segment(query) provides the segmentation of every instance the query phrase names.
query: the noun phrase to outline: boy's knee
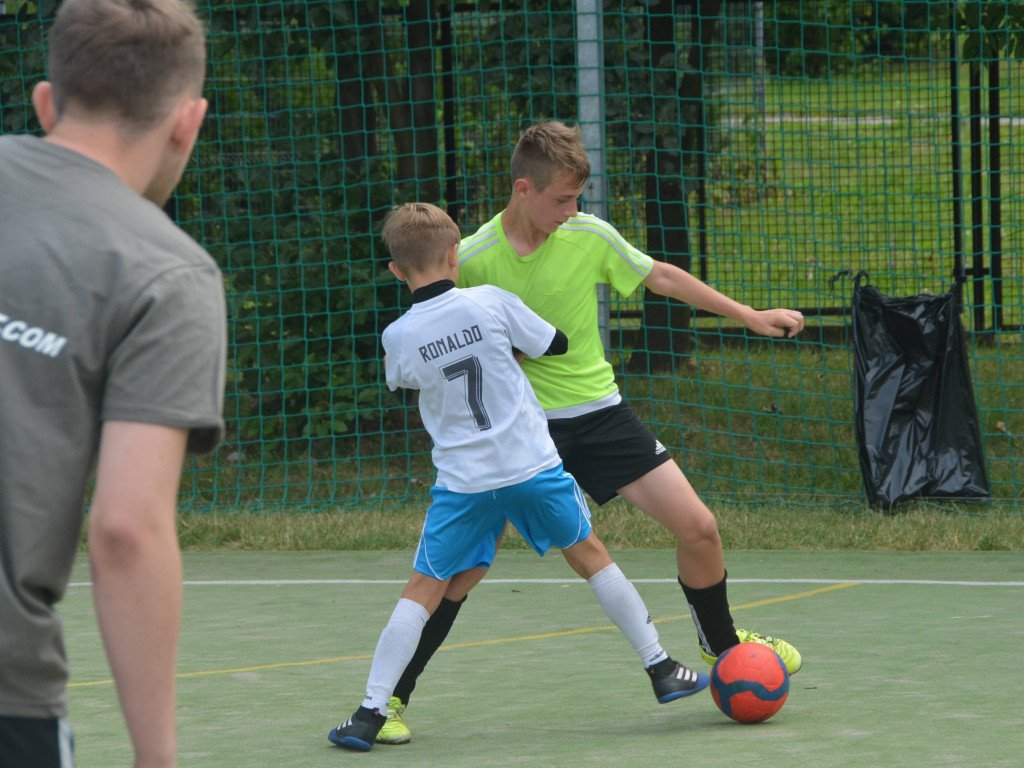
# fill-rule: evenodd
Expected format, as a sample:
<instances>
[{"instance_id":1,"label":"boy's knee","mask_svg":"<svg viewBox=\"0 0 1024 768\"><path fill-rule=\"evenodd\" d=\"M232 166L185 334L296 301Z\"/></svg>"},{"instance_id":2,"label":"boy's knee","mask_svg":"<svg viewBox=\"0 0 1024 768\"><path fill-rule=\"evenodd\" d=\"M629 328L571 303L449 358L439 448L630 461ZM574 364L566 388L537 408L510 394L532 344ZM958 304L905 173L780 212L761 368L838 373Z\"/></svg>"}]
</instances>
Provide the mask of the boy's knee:
<instances>
[{"instance_id":1,"label":"boy's knee","mask_svg":"<svg viewBox=\"0 0 1024 768\"><path fill-rule=\"evenodd\" d=\"M586 539L562 550L563 555L570 566L579 575L584 579L588 579L611 563L612 559L603 543L592 532Z\"/></svg>"},{"instance_id":2,"label":"boy's knee","mask_svg":"<svg viewBox=\"0 0 1024 768\"><path fill-rule=\"evenodd\" d=\"M679 544L685 549L704 549L710 547L721 549L721 540L716 519L710 511L703 509L696 513L688 515L681 523L675 532Z\"/></svg>"}]
</instances>

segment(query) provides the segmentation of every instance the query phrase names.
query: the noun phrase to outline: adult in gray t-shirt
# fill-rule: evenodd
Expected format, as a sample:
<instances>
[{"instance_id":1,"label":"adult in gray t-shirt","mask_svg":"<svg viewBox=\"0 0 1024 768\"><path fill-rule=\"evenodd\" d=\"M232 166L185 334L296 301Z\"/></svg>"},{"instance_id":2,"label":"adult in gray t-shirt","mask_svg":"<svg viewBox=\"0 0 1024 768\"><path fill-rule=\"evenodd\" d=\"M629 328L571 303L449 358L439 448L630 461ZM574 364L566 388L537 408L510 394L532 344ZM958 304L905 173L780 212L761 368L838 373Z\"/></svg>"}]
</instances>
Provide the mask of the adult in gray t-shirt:
<instances>
[{"instance_id":1,"label":"adult in gray t-shirt","mask_svg":"<svg viewBox=\"0 0 1024 768\"><path fill-rule=\"evenodd\" d=\"M202 94L206 60L205 33L192 5L178 0L64 0L49 31L47 80L34 84L31 101L46 137L0 137L0 767L70 768L74 761L65 690L68 675L60 623L54 607L65 591L81 528L87 480L95 473L88 523L90 572L97 619L137 766L176 768L175 671L182 599L182 569L174 515L185 451L213 449L220 437L225 351L225 306L221 273L207 254L162 212L192 153L208 105Z\"/></svg>"},{"instance_id":2,"label":"adult in gray t-shirt","mask_svg":"<svg viewBox=\"0 0 1024 768\"><path fill-rule=\"evenodd\" d=\"M81 529L84 491L96 461L102 421L140 422L190 429L190 448L204 452L217 444L221 431L225 310L221 274L212 259L156 206L129 189L107 168L75 152L32 137L0 137L0 385L0 682L0 714L40 717L64 716L66 669L59 620L53 606L64 593Z\"/></svg>"}]
</instances>

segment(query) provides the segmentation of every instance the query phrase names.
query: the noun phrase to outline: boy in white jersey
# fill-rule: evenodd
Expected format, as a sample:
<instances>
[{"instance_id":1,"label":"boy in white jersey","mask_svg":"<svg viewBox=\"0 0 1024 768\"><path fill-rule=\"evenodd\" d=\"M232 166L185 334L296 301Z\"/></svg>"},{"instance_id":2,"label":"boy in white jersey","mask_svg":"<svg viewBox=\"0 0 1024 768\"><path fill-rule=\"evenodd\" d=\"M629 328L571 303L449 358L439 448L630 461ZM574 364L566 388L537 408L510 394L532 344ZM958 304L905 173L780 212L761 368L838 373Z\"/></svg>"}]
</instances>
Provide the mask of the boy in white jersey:
<instances>
[{"instance_id":1,"label":"boy in white jersey","mask_svg":"<svg viewBox=\"0 0 1024 768\"><path fill-rule=\"evenodd\" d=\"M627 242L609 223L578 211L577 203L591 170L579 128L548 121L528 128L517 143L511 162L512 193L505 209L463 241L459 251L459 286L496 285L516 294L535 312L564 331L570 341L567 355L524 361L523 367L547 416L550 433L567 469L599 505L618 495L637 506L675 535L678 577L695 623L702 653L708 663L739 641L757 641L771 646L785 661L791 674L800 669L801 656L789 642L734 628L727 598L723 550L715 519L666 450L622 400L599 336L596 284L608 283L627 296L642 284L651 291L742 322L748 329L767 336L791 336L803 329L803 315L787 308L758 311L732 300L676 266L654 260ZM469 589L483 577L482 570L460 574L451 583L441 607L425 628L421 644L395 690L396 703L380 741L402 743L411 737L401 717L418 676L449 629Z\"/></svg>"},{"instance_id":2,"label":"boy in white jersey","mask_svg":"<svg viewBox=\"0 0 1024 768\"><path fill-rule=\"evenodd\" d=\"M443 211L426 203L411 203L395 209L386 220L382 235L392 257L389 269L413 290L413 308L383 331L387 385L420 390L419 411L434 444L432 453L437 475L416 556L414 571L376 647L363 704L350 718L329 732L328 740L344 748L370 751L382 726L395 683L412 657L424 625L441 600L452 577L469 569L490 567L507 518L541 557L552 546L560 548L568 562L589 584L603 609L628 639L647 670L659 702L663 703L696 693L708 685L708 676L679 665L663 650L645 604L591 529L587 505L573 477L566 472L547 432L545 416L515 357L516 350L529 357L566 353L566 337L526 307L517 297L493 286L456 289L459 229Z\"/></svg>"}]
</instances>

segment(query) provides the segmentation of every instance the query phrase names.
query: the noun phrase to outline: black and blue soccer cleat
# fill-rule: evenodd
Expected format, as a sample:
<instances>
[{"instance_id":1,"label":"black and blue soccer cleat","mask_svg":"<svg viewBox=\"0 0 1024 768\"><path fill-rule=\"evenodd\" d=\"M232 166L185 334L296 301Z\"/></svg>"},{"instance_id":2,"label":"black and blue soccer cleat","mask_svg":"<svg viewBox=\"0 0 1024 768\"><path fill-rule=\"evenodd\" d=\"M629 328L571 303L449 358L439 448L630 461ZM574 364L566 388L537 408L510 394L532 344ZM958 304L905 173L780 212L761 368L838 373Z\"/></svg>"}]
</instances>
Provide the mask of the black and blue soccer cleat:
<instances>
[{"instance_id":1,"label":"black and blue soccer cleat","mask_svg":"<svg viewBox=\"0 0 1024 768\"><path fill-rule=\"evenodd\" d=\"M710 678L706 673L693 671L670 658L668 658L647 669L658 703L667 703L676 699L694 694L707 688L710 683Z\"/></svg>"},{"instance_id":2,"label":"black and blue soccer cleat","mask_svg":"<svg viewBox=\"0 0 1024 768\"><path fill-rule=\"evenodd\" d=\"M367 751L371 750L378 734L386 721L386 716L381 714L379 710L361 706L349 719L330 731L328 738L333 744L347 749L359 751Z\"/></svg>"}]
</instances>

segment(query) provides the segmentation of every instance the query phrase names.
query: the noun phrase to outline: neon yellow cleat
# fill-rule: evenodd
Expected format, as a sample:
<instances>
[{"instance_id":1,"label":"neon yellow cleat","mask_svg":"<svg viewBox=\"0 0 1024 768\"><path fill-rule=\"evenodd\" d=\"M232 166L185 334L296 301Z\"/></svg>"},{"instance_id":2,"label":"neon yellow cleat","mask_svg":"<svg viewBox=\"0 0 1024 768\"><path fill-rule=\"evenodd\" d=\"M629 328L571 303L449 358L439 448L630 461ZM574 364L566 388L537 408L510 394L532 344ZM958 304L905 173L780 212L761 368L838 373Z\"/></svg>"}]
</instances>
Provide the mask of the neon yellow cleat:
<instances>
[{"instance_id":1,"label":"neon yellow cleat","mask_svg":"<svg viewBox=\"0 0 1024 768\"><path fill-rule=\"evenodd\" d=\"M793 645L786 641L781 639L759 634L755 632L737 628L736 633L740 642L755 642L772 648L782 659L790 675L794 674L799 671L802 665L802 656ZM707 663L713 665L718 658L701 648L701 655Z\"/></svg>"},{"instance_id":2,"label":"neon yellow cleat","mask_svg":"<svg viewBox=\"0 0 1024 768\"><path fill-rule=\"evenodd\" d=\"M403 714L406 707L397 696L392 696L389 701L386 721L376 737L375 743L393 745L409 743L411 739L411 732L403 720Z\"/></svg>"}]
</instances>

